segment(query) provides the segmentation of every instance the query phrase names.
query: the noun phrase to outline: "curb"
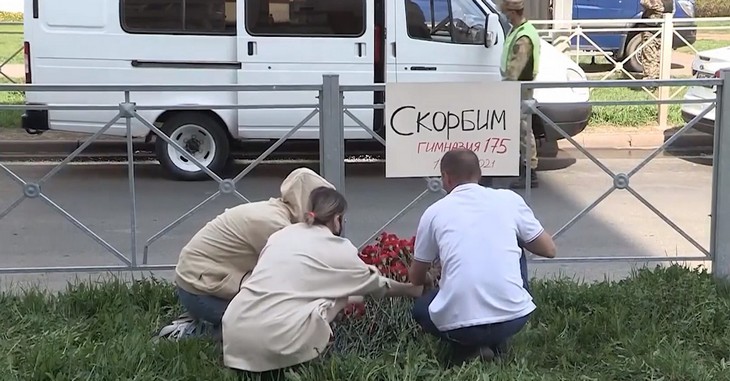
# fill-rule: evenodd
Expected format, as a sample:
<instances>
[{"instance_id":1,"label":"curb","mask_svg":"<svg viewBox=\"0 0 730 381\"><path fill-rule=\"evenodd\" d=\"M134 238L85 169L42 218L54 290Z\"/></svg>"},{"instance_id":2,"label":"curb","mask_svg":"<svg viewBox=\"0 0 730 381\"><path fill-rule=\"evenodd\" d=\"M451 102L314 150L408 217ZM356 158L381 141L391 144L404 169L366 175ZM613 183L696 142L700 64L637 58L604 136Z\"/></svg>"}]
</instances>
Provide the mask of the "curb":
<instances>
[{"instance_id":1,"label":"curb","mask_svg":"<svg viewBox=\"0 0 730 381\"><path fill-rule=\"evenodd\" d=\"M621 132L599 133L583 133L572 138L585 149L627 149L648 150L655 149L663 145L665 141L672 137L674 133L678 129L671 129L664 131L644 132L632 133ZM713 135L707 134L691 130L686 132L675 140L669 147L671 150L703 150L713 148ZM559 149L577 149L572 143L564 139L558 142Z\"/></svg>"},{"instance_id":2,"label":"curb","mask_svg":"<svg viewBox=\"0 0 730 381\"><path fill-rule=\"evenodd\" d=\"M70 154L82 145L85 142L81 140L8 140L4 141L0 141L0 154L29 154L33 153L54 154ZM111 153L126 153L127 150L125 141L97 141L92 143L79 155L86 155L96 153L110 154ZM133 146L135 151L146 151L154 149L154 145L143 141L134 141Z\"/></svg>"}]
</instances>

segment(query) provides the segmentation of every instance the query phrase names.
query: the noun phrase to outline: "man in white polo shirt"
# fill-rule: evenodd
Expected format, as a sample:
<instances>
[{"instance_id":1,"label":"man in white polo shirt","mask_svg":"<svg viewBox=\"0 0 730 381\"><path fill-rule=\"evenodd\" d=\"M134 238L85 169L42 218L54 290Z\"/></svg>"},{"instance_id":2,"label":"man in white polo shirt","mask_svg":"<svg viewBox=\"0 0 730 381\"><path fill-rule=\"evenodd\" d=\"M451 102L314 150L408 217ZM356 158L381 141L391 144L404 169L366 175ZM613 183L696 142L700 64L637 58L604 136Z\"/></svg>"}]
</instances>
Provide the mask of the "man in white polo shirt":
<instances>
[{"instance_id":1,"label":"man in white polo shirt","mask_svg":"<svg viewBox=\"0 0 730 381\"><path fill-rule=\"evenodd\" d=\"M429 207L422 216L417 230L414 260L409 270L410 279L415 286L425 284L430 265L438 260L443 268L439 288L426 292L413 306L413 317L425 331L449 342L452 347L452 362L459 364L476 356L487 362L504 352L507 340L521 330L536 307L527 288L526 260L522 248L543 257L554 258L556 251L555 244L520 195L510 190L497 190L478 185L481 175L478 157L471 151L464 149L448 151L441 160L441 172L444 188L449 194Z\"/></svg>"}]
</instances>

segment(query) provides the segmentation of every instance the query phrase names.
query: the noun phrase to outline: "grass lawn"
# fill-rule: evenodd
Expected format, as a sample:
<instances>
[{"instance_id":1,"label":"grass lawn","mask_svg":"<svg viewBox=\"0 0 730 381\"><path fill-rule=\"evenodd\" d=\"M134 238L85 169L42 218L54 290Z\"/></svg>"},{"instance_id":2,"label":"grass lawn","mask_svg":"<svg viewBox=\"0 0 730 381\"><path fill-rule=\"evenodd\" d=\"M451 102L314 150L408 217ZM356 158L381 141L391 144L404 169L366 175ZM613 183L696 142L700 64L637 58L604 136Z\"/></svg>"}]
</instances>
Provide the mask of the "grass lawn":
<instances>
[{"instance_id":1,"label":"grass lawn","mask_svg":"<svg viewBox=\"0 0 730 381\"><path fill-rule=\"evenodd\" d=\"M694 49L695 49L699 52L726 47L730 45L730 40L697 40L693 45ZM686 47L679 48L677 51L692 54L696 54L690 47L684 46Z\"/></svg>"},{"instance_id":2,"label":"grass lawn","mask_svg":"<svg viewBox=\"0 0 730 381\"><path fill-rule=\"evenodd\" d=\"M20 110L0 110L0 128L6 127L7 128L11 128L20 127L20 116L24 113ZM4 92L0 91L0 104L22 104L24 101L24 95L20 92ZM0 84L5 84L10 83L4 78L0 78Z\"/></svg>"},{"instance_id":3,"label":"grass lawn","mask_svg":"<svg viewBox=\"0 0 730 381\"><path fill-rule=\"evenodd\" d=\"M624 106L594 106L589 128L597 126L628 127L637 127L651 125L656 125L658 120L658 107L655 105L636 105ZM649 100L654 98L643 90L639 89L619 88L595 88L591 90L591 100L598 101L641 100ZM670 105L668 121L669 125L682 125L681 109L680 105ZM687 89L682 89L675 97L675 99L682 99ZM670 88L669 95L673 95L679 88Z\"/></svg>"},{"instance_id":4,"label":"grass lawn","mask_svg":"<svg viewBox=\"0 0 730 381\"><path fill-rule=\"evenodd\" d=\"M697 21L698 31L699 34L707 33L708 34L726 34L730 33L730 22L726 21L715 21L707 22ZM713 29L709 30L703 29L708 27L723 27L723 29Z\"/></svg>"},{"instance_id":5,"label":"grass lawn","mask_svg":"<svg viewBox=\"0 0 730 381\"><path fill-rule=\"evenodd\" d=\"M444 349L416 327L408 315L409 302L394 300L369 305L366 318L341 324L335 330L336 346L322 357L297 369L262 377L236 373L223 367L219 349L212 343L202 339L152 344L150 340L158 328L181 312L170 284L149 280L128 284L117 281L98 283L77 283L56 296L33 290L0 295L0 352L0 372L3 380L219 380L277 379L309 381L334 380L546 380L607 380L722 381L730 378L730 295L713 282L710 275L676 266L652 271L642 270L629 280L582 285L566 280L533 282L533 292L538 308L525 329L516 338L509 358L494 364L473 363L446 370L439 360Z\"/></svg>"},{"instance_id":6,"label":"grass lawn","mask_svg":"<svg viewBox=\"0 0 730 381\"><path fill-rule=\"evenodd\" d=\"M21 48L23 44L23 29L22 25L0 25L0 63L3 62ZM18 64L24 64L22 51L12 59L9 63Z\"/></svg>"}]
</instances>

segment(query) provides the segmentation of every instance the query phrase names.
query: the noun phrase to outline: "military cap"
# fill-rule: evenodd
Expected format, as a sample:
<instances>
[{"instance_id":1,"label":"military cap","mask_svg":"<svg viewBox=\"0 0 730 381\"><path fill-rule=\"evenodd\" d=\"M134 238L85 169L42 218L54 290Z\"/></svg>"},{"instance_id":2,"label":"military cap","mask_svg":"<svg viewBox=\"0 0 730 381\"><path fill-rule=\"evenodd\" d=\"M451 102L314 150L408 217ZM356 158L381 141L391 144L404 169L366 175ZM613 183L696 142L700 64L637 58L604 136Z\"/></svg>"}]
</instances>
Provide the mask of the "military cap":
<instances>
[{"instance_id":1,"label":"military cap","mask_svg":"<svg viewBox=\"0 0 730 381\"><path fill-rule=\"evenodd\" d=\"M508 10L520 10L524 9L524 0L503 0L503 6L502 4L503 9Z\"/></svg>"}]
</instances>

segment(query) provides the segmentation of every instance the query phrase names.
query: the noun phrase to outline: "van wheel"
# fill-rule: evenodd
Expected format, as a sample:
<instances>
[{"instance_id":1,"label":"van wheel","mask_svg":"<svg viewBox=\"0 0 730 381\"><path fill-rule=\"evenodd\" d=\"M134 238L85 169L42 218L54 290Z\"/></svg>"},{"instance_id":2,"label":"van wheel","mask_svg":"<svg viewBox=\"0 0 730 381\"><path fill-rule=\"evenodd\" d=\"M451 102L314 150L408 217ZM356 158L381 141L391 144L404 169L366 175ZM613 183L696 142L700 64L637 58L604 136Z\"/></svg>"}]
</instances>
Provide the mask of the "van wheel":
<instances>
[{"instance_id":1,"label":"van wheel","mask_svg":"<svg viewBox=\"0 0 730 381\"><path fill-rule=\"evenodd\" d=\"M625 50L625 57L630 55L634 52L641 46L643 39L642 33L635 33L632 35L630 35ZM629 72L638 73L643 73L643 68L641 56L641 52L639 52L632 56L631 59L626 62L625 67Z\"/></svg>"},{"instance_id":2,"label":"van wheel","mask_svg":"<svg viewBox=\"0 0 730 381\"><path fill-rule=\"evenodd\" d=\"M161 129L166 135L183 148L200 163L215 173L220 175L224 169L230 153L229 140L221 124L209 115L199 112L183 112L171 116L163 125ZM197 181L211 178L193 162L189 160L173 146L158 137L156 141L156 155L161 165L174 179L186 181Z\"/></svg>"}]
</instances>

